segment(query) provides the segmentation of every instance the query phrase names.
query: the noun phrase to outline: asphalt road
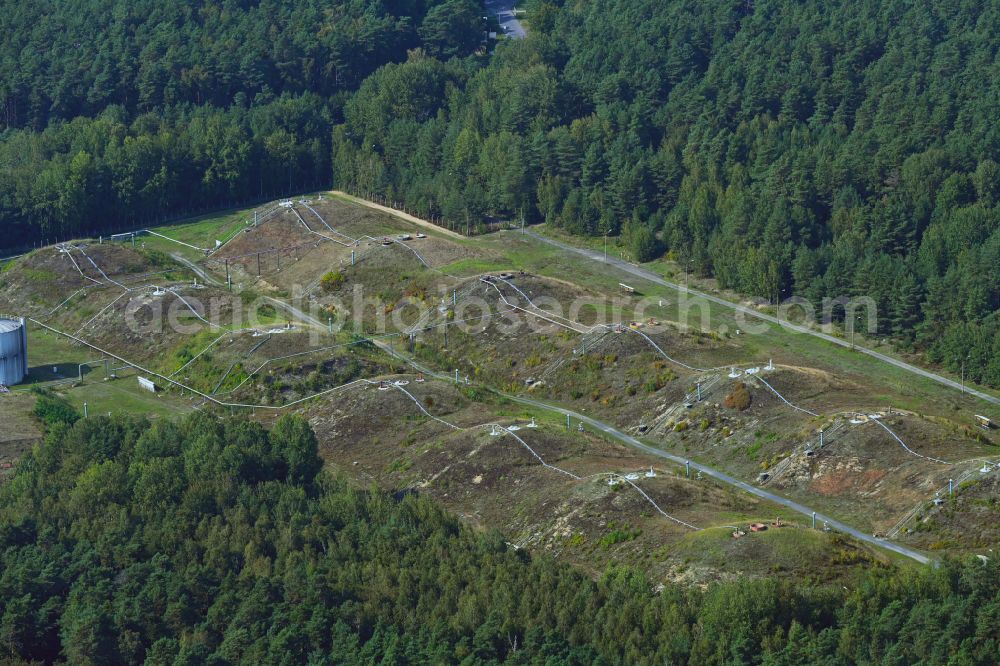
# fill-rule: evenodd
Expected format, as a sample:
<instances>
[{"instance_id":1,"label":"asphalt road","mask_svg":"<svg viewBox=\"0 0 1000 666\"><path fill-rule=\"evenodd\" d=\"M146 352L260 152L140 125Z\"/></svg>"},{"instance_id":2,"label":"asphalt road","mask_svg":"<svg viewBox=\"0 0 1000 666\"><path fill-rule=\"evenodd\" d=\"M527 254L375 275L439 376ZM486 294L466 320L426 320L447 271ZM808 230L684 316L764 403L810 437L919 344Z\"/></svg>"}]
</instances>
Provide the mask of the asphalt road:
<instances>
[{"instance_id":1,"label":"asphalt road","mask_svg":"<svg viewBox=\"0 0 1000 666\"><path fill-rule=\"evenodd\" d=\"M576 421L647 454L682 465L690 462L691 468L721 482L810 517L815 513L811 508L738 479L718 470L650 446L606 423L563 407L524 397L509 394L487 387L496 394L515 402L567 416ZM923 564L931 563L931 559L916 551L890 541L876 537L815 511L817 525L825 522L833 529L851 536L863 542L903 555ZM433 377L443 381L454 381L451 375L437 372L396 351L390 344L374 339L375 344L392 355L404 361L428 377Z\"/></svg>"},{"instance_id":2,"label":"asphalt road","mask_svg":"<svg viewBox=\"0 0 1000 666\"><path fill-rule=\"evenodd\" d=\"M742 314L785 327L787 329L813 336L842 347L850 348L851 344L845 340L779 319L775 317L707 293L702 292L665 280L657 274L631 263L608 256L607 264L615 267L624 272L661 286L688 293L742 313ZM959 391L963 390L962 384L953 380L899 360L865 347L855 345L855 350L906 371L929 379ZM526 234L540 241L580 255L598 263L605 263L604 255L600 252L583 248L575 247L541 235L535 232L526 230ZM964 392L996 405L1000 405L1000 398L966 387Z\"/></svg>"},{"instance_id":3,"label":"asphalt road","mask_svg":"<svg viewBox=\"0 0 1000 666\"><path fill-rule=\"evenodd\" d=\"M650 446L606 423L561 407L517 396L505 395L511 400L519 403L560 413L585 424L590 427L647 454L684 465L690 461L684 458ZM735 478L725 473L698 463L690 462L691 468L728 485L738 488L751 494L811 517L813 513L812 509L796 502ZM816 512L817 525L825 522L833 529L850 535L862 541L903 555L925 564L930 562L929 558L915 551L895 543L875 537L829 517Z\"/></svg>"},{"instance_id":4,"label":"asphalt road","mask_svg":"<svg viewBox=\"0 0 1000 666\"><path fill-rule=\"evenodd\" d=\"M171 257L191 270L199 277L201 278L204 284L215 286L225 286L224 283L217 280L196 264L188 260L178 253L170 253Z\"/></svg>"},{"instance_id":5,"label":"asphalt road","mask_svg":"<svg viewBox=\"0 0 1000 666\"><path fill-rule=\"evenodd\" d=\"M326 324L297 307L287 302L268 296L263 297L270 302L289 313L300 321L307 323L322 329L326 327Z\"/></svg>"},{"instance_id":6,"label":"asphalt road","mask_svg":"<svg viewBox=\"0 0 1000 666\"><path fill-rule=\"evenodd\" d=\"M487 12L492 15L496 15L501 25L501 29L509 37L517 39L522 39L526 36L526 32L521 24L514 15L514 11L515 3L511 0L486 0L485 5Z\"/></svg>"}]
</instances>

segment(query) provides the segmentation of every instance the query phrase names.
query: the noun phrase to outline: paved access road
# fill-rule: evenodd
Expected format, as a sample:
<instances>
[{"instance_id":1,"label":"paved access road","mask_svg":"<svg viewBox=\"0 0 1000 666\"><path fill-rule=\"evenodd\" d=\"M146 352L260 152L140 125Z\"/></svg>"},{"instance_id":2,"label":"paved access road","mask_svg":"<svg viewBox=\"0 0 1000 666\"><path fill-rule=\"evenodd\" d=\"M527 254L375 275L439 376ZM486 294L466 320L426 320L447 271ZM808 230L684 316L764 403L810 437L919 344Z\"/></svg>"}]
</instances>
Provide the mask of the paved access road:
<instances>
[{"instance_id":1,"label":"paved access road","mask_svg":"<svg viewBox=\"0 0 1000 666\"><path fill-rule=\"evenodd\" d=\"M517 19L514 13L515 4L513 0L486 0L485 5L488 14L497 16L501 26L501 30L509 37L517 39L522 39L526 36L526 32L522 25Z\"/></svg>"},{"instance_id":2,"label":"paved access road","mask_svg":"<svg viewBox=\"0 0 1000 666\"><path fill-rule=\"evenodd\" d=\"M202 279L203 283L212 286L217 286L221 287L226 285L224 283L216 279L196 264L187 259L178 253L171 253L170 257L187 267L199 277Z\"/></svg>"},{"instance_id":3,"label":"paved access road","mask_svg":"<svg viewBox=\"0 0 1000 666\"><path fill-rule=\"evenodd\" d=\"M777 317L748 308L736 303L665 280L657 274L631 263L608 256L607 263L629 274L656 284L691 294L758 319L782 326L790 330L810 335L849 349L852 345L845 340L779 319ZM864 347L855 345L856 350L906 371L929 379L954 389L963 390L962 385L956 381ZM532 231L524 232L538 240L561 249L575 253L596 262L605 263L604 255L600 252L570 245L544 236ZM996 405L1000 405L1000 398L977 390L966 387L964 392Z\"/></svg>"},{"instance_id":4,"label":"paved access road","mask_svg":"<svg viewBox=\"0 0 1000 666\"><path fill-rule=\"evenodd\" d=\"M564 415L583 423L600 432L647 454L682 465L690 462L691 468L723 483L743 490L753 495L780 505L810 517L815 513L810 508L791 500L735 478L715 469L650 446L606 423L563 407L521 396L513 395L488 387L487 388L496 394L521 404ZM923 564L931 563L931 559L914 550L890 541L876 537L829 517L816 512L817 522L825 522L833 529L848 534L861 541L903 555ZM453 378L447 374L437 372L396 351L390 344L380 340L371 340L374 344L407 363L426 376L450 382Z\"/></svg>"},{"instance_id":5,"label":"paved access road","mask_svg":"<svg viewBox=\"0 0 1000 666\"><path fill-rule=\"evenodd\" d=\"M712 468L650 446L606 423L561 407L522 397L504 394L510 400L534 407L557 412L584 423L592 428L645 453L683 465L690 463L691 468L724 483L735 487L754 495L811 517L813 513L812 509L787 498L772 493ZM857 539L908 557L925 564L932 560L918 552L893 542L878 538L817 512L816 516L817 522L825 522L833 529L851 535Z\"/></svg>"}]
</instances>

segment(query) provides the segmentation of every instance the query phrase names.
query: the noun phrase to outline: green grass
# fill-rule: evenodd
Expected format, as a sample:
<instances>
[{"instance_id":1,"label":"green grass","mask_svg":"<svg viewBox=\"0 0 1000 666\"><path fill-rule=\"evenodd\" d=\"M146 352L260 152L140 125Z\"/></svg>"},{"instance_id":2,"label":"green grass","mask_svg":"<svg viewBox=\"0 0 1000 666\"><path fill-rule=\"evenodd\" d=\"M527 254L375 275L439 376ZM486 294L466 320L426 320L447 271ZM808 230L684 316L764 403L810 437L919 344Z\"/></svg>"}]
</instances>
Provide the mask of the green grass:
<instances>
[{"instance_id":1,"label":"green grass","mask_svg":"<svg viewBox=\"0 0 1000 666\"><path fill-rule=\"evenodd\" d=\"M97 354L88 348L73 344L69 339L28 323L28 363L30 371L29 376L25 382L26 385L43 385L53 381L78 376L78 364L94 360ZM59 369L55 374L52 370L53 365Z\"/></svg>"},{"instance_id":2,"label":"green grass","mask_svg":"<svg viewBox=\"0 0 1000 666\"><path fill-rule=\"evenodd\" d=\"M515 232L504 232L493 236L476 239L475 243L505 254L517 268L540 275L564 279L570 276L575 284L612 294L616 292L619 282L637 283L646 297L656 301L663 298L664 308L655 305L648 311L664 321L687 322L694 328L706 327L740 343L745 360L766 363L777 349L794 356L801 365L820 368L838 375L855 374L884 389L864 397L869 402L925 413L937 413L954 417L956 411L983 414L1000 420L1000 410L997 406L883 362L866 355L778 325L747 317L739 317L732 309L691 295L683 305L676 290L652 284L608 266L586 259L552 246L520 236ZM742 335L734 336L737 329L743 331ZM999 393L979 388L994 395ZM684 312L692 313L685 319Z\"/></svg>"},{"instance_id":3,"label":"green grass","mask_svg":"<svg viewBox=\"0 0 1000 666\"><path fill-rule=\"evenodd\" d=\"M440 268L441 272L450 275L458 277L464 277L505 270L509 270L515 265L511 261L484 259L477 259L472 258L455 261Z\"/></svg>"},{"instance_id":4,"label":"green grass","mask_svg":"<svg viewBox=\"0 0 1000 666\"><path fill-rule=\"evenodd\" d=\"M62 380L78 377L79 363L96 360L98 354L86 347L75 345L66 338L29 324L29 365L32 371L26 382L15 390L21 391L33 386L49 387L67 399L73 406L82 411L83 402L87 402L91 413L122 412L163 416L191 411L192 407L176 396L160 394L154 395L140 389L134 375L110 382L104 381L104 371L99 362L88 374L85 369L83 381L79 386L67 386ZM59 368L57 373L52 372L53 364Z\"/></svg>"},{"instance_id":5,"label":"green grass","mask_svg":"<svg viewBox=\"0 0 1000 666\"><path fill-rule=\"evenodd\" d=\"M59 277L55 272L47 270L23 267L19 272L28 280L34 282L55 282Z\"/></svg>"},{"instance_id":6,"label":"green grass","mask_svg":"<svg viewBox=\"0 0 1000 666\"><path fill-rule=\"evenodd\" d=\"M802 528L770 528L764 532L750 533L739 539L734 539L730 528L706 529L686 535L683 540L667 549L671 556L725 571L735 571L752 574L766 574L781 571L801 572L817 579L833 578L844 574L843 566L857 564L876 557L868 547L854 548L857 544L832 533Z\"/></svg>"},{"instance_id":7,"label":"green grass","mask_svg":"<svg viewBox=\"0 0 1000 666\"><path fill-rule=\"evenodd\" d=\"M175 223L150 228L154 231L171 239L199 247L209 249L214 248L216 239L224 242L244 227L246 221L252 219L254 207L221 213L213 213ZM197 250L153 235L143 235L139 240L146 248L170 254L178 254L192 261L197 261L205 256Z\"/></svg>"},{"instance_id":8,"label":"green grass","mask_svg":"<svg viewBox=\"0 0 1000 666\"><path fill-rule=\"evenodd\" d=\"M93 382L86 382L82 385L58 392L82 413L84 402L88 403L89 414L126 413L163 417L173 416L190 412L194 409L190 404L174 395L161 393L153 394L140 388L135 376L131 376L108 382L101 381Z\"/></svg>"}]
</instances>

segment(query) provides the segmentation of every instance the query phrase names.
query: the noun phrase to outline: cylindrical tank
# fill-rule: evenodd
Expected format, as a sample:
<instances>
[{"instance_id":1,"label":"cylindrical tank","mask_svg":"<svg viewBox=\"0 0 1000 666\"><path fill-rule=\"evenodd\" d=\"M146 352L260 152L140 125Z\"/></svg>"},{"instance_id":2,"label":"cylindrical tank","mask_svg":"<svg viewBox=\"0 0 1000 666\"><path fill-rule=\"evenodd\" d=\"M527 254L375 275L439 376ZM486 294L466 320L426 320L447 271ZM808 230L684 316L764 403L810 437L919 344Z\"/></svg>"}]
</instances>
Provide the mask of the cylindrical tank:
<instances>
[{"instance_id":1,"label":"cylindrical tank","mask_svg":"<svg viewBox=\"0 0 1000 666\"><path fill-rule=\"evenodd\" d=\"M26 376L28 367L27 350L27 331L24 319L0 318L0 385L10 386L21 383Z\"/></svg>"}]
</instances>

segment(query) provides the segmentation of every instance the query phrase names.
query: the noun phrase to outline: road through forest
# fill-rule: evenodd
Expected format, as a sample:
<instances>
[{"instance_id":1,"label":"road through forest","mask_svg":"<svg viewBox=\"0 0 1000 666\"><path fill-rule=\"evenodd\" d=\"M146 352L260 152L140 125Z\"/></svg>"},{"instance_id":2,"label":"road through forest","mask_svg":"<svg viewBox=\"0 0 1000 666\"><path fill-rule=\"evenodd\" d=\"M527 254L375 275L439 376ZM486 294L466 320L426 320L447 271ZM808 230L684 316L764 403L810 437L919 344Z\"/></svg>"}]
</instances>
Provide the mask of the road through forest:
<instances>
[{"instance_id":1,"label":"road through forest","mask_svg":"<svg viewBox=\"0 0 1000 666\"><path fill-rule=\"evenodd\" d=\"M526 36L526 32L523 26L517 18L514 12L515 4L512 0L486 0L485 5L488 14L497 16L504 34L511 38L522 39Z\"/></svg>"},{"instance_id":2,"label":"road through forest","mask_svg":"<svg viewBox=\"0 0 1000 666\"><path fill-rule=\"evenodd\" d=\"M626 273L653 283L701 298L749 316L784 327L789 330L813 336L842 347L851 348L851 342L792 323L707 293L695 290L666 280L653 272L626 261L612 257L605 259L603 253L570 245L526 229L526 235L545 243L576 254L598 263L606 263ZM854 345L857 351L909 372L929 379L960 391L964 390L961 383L862 346ZM996 405L1000 405L1000 398L965 386L966 393Z\"/></svg>"}]
</instances>

